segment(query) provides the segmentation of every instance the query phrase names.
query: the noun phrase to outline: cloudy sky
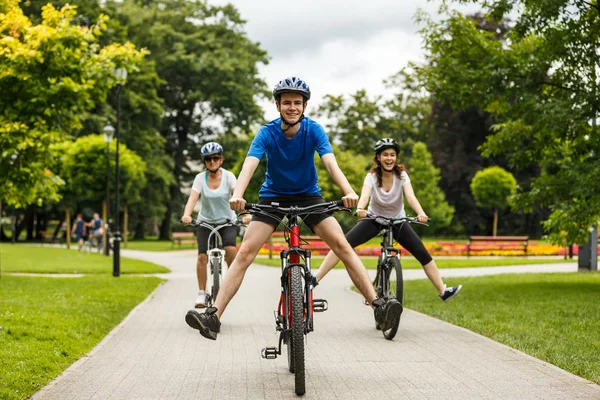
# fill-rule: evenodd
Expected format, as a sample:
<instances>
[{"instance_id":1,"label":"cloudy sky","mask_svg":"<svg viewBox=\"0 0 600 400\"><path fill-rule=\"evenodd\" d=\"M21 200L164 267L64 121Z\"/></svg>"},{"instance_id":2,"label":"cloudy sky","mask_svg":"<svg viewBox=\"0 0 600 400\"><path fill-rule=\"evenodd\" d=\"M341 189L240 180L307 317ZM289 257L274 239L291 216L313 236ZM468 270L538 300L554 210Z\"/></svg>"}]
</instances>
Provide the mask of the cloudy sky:
<instances>
[{"instance_id":1,"label":"cloudy sky","mask_svg":"<svg viewBox=\"0 0 600 400\"><path fill-rule=\"evenodd\" d=\"M324 95L349 93L365 88L369 94L379 94L385 92L383 80L396 73L408 62L422 60L421 40L417 32L419 28L413 17L419 8L431 15L435 14L440 4L438 0L305 0L297 2L277 0L208 0L212 4L233 3L247 22L246 30L251 40L259 42L270 56L270 63L261 69L262 76L271 88L281 79L288 76L299 76L311 86L312 98L309 108L320 103ZM279 117L274 105L265 103L263 107L268 120Z\"/></svg>"}]
</instances>

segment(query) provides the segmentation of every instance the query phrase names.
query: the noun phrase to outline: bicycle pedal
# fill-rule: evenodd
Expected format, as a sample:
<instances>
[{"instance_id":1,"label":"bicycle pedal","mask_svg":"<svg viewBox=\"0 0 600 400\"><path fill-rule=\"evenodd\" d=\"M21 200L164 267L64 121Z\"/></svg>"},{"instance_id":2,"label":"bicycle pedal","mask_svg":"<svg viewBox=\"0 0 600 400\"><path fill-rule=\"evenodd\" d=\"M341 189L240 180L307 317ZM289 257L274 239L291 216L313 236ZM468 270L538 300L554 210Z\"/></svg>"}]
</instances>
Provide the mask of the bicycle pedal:
<instances>
[{"instance_id":1,"label":"bicycle pedal","mask_svg":"<svg viewBox=\"0 0 600 400\"><path fill-rule=\"evenodd\" d=\"M313 311L316 312L323 312L328 310L328 304L327 300L323 299L313 299Z\"/></svg>"},{"instance_id":2,"label":"bicycle pedal","mask_svg":"<svg viewBox=\"0 0 600 400\"><path fill-rule=\"evenodd\" d=\"M276 359L279 353L277 348L274 346L268 346L264 348L263 348L261 352L261 354L262 358L267 359Z\"/></svg>"}]
</instances>

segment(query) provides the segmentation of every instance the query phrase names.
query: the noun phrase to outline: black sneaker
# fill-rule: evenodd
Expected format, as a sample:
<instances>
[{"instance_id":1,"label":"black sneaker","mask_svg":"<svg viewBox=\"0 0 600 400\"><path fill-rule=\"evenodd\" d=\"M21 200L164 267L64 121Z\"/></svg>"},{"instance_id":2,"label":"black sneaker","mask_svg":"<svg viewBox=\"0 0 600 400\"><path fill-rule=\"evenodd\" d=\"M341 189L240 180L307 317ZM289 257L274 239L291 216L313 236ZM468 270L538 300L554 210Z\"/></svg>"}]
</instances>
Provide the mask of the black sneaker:
<instances>
[{"instance_id":1,"label":"black sneaker","mask_svg":"<svg viewBox=\"0 0 600 400\"><path fill-rule=\"evenodd\" d=\"M385 299L380 298L373 301L372 305L374 306L374 314L377 328L386 331L394 325L395 321L399 319L403 311L402 305L396 298Z\"/></svg>"},{"instance_id":2,"label":"black sneaker","mask_svg":"<svg viewBox=\"0 0 600 400\"><path fill-rule=\"evenodd\" d=\"M314 289L318 284L318 283L316 275L313 275L311 279L311 284Z\"/></svg>"},{"instance_id":3,"label":"black sneaker","mask_svg":"<svg viewBox=\"0 0 600 400\"><path fill-rule=\"evenodd\" d=\"M459 285L451 288L446 288L442 294L438 296L444 301L447 301L457 296L463 285Z\"/></svg>"},{"instance_id":4,"label":"black sneaker","mask_svg":"<svg viewBox=\"0 0 600 400\"><path fill-rule=\"evenodd\" d=\"M195 309L188 311L185 318L186 323L191 327L198 330L200 334L206 338L216 341L217 335L220 331L220 326L221 324L216 314L217 308L213 307L208 307L204 313L200 313Z\"/></svg>"}]
</instances>

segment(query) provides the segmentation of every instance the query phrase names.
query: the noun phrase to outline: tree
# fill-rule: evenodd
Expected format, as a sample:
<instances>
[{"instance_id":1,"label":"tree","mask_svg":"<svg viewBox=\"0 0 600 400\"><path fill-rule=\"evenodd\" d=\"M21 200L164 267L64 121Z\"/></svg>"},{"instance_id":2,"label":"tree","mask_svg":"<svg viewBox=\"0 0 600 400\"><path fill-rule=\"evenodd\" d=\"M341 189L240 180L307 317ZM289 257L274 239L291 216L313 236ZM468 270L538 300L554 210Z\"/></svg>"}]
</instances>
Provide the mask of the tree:
<instances>
[{"instance_id":1,"label":"tree","mask_svg":"<svg viewBox=\"0 0 600 400\"><path fill-rule=\"evenodd\" d=\"M516 181L513 175L509 172L500 167L494 166L477 172L471 182L471 190L476 201L479 207L494 208L493 236L496 236L498 219L498 209L506 208L510 197L516 193Z\"/></svg>"},{"instance_id":2,"label":"tree","mask_svg":"<svg viewBox=\"0 0 600 400\"><path fill-rule=\"evenodd\" d=\"M544 225L552 233L567 232L567 243L586 241L585 229L600 219L599 187L600 169L589 167L596 163L600 148L600 136L596 123L600 106L597 48L600 37L600 13L596 3L562 0L552 3L527 0L494 0L484 3L487 19L495 22L513 16L513 27L504 40L494 40L495 33L479 30L475 21L458 13L448 13L447 18L440 22L427 21L427 27L423 30L430 67L422 70L429 91L458 110L477 105L495 117L494 134L489 136L482 148L484 156L504 155L511 169L521 169L535 162L541 169L541 176L532 180L530 186L521 188L515 200L515 205L528 212L535 206L547 206L552 213Z\"/></svg>"},{"instance_id":3,"label":"tree","mask_svg":"<svg viewBox=\"0 0 600 400\"><path fill-rule=\"evenodd\" d=\"M100 204L105 200L106 192L106 180L97 178L106 176L106 144L102 135L89 135L72 142L66 142L61 146L62 152L61 163L61 175L65 180L66 184L63 190L64 200L70 204L74 204L82 202ZM120 143L119 150L120 177L119 194L120 199L126 199L132 202L140 201L142 191L146 184L146 164L137 154ZM116 140L113 140L109 147L112 155L110 159L110 170L115 171ZM114 193L113 181L109 190Z\"/></svg>"},{"instance_id":4,"label":"tree","mask_svg":"<svg viewBox=\"0 0 600 400\"><path fill-rule=\"evenodd\" d=\"M405 77L400 73L388 79L387 84L389 88L399 89L391 93L390 99L384 100L383 96L376 96L371 99L365 90L359 90L347 97L343 95L339 96L326 95L324 103L320 105L317 111L317 115L324 117L328 122L325 127L332 142L338 144L341 150L350 150L359 155L367 149L372 149L377 140L386 137L394 138L401 145L400 156L409 155L413 145L418 141L426 141L431 131L431 126L429 122L430 106L427 98L417 89L409 88L401 85Z\"/></svg>"},{"instance_id":5,"label":"tree","mask_svg":"<svg viewBox=\"0 0 600 400\"><path fill-rule=\"evenodd\" d=\"M132 44L100 46L98 40L106 21L104 17L100 19L98 25L88 28L82 28L72 24L77 12L69 5L56 10L52 5L43 6L42 22L36 26L24 15L16 0L3 0L0 4L0 35L4 38L0 43L0 135L0 186L2 190L0 198L5 204L22 207L32 203L58 199L62 179L49 167L56 155L51 150L54 144L61 142L81 126L81 115L97 103L104 100L109 89L117 83L110 70L117 66L132 70L142 59L144 52L136 50Z\"/></svg>"},{"instance_id":6,"label":"tree","mask_svg":"<svg viewBox=\"0 0 600 400\"><path fill-rule=\"evenodd\" d=\"M203 1L173 0L157 2L153 1L141 3L130 0L122 3L112 2L106 6L121 10L118 14L127 30L129 40L150 50L150 58L155 62L157 74L163 82L159 87L158 93L164 102L164 113L159 131L166 140L165 150L172 160L172 174L175 178L165 202L166 207L160 230L160 238L168 239L173 215L178 215L184 204L181 189L183 183L190 181L193 173L188 166L192 163L201 163L200 147L208 138L212 139L221 133L238 130L246 134L256 121L262 121L262 111L256 100L261 95L267 96L264 82L259 78L258 64L268 62L266 54L257 43L250 41L243 30L244 22L233 5L211 6Z\"/></svg>"},{"instance_id":7,"label":"tree","mask_svg":"<svg viewBox=\"0 0 600 400\"><path fill-rule=\"evenodd\" d=\"M440 178L440 170L433 165L432 157L425 144L421 142L417 142L412 149L412 156L410 160L409 170L409 174L415 194L421 205L431 219L431 226L434 231L449 226L454 216L454 208L447 203L445 195L439 186Z\"/></svg>"}]
</instances>

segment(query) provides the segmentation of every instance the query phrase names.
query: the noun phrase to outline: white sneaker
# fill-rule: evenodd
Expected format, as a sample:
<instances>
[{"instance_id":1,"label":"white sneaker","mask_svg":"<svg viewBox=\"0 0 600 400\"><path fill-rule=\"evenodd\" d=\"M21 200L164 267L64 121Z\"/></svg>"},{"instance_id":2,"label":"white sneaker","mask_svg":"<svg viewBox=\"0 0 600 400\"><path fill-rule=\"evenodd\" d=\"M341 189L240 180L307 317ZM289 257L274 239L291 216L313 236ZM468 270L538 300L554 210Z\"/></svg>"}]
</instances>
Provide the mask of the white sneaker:
<instances>
[{"instance_id":1,"label":"white sneaker","mask_svg":"<svg viewBox=\"0 0 600 400\"><path fill-rule=\"evenodd\" d=\"M206 306L206 295L205 291L199 291L195 302L195 308L205 308Z\"/></svg>"}]
</instances>

